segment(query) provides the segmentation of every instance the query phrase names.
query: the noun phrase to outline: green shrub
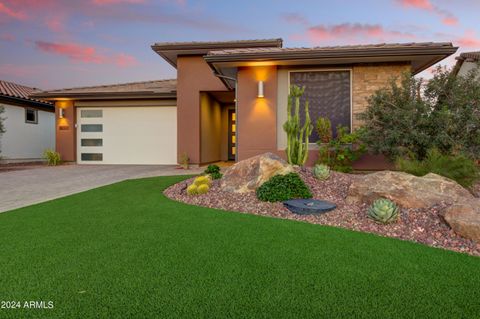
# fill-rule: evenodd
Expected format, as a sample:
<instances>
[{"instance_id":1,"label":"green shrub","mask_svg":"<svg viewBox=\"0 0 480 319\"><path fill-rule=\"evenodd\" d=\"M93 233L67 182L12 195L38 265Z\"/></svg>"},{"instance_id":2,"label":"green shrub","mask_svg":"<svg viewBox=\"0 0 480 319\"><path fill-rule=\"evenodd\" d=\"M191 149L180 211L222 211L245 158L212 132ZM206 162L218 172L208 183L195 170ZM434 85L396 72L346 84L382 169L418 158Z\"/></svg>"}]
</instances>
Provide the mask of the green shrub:
<instances>
[{"instance_id":1,"label":"green shrub","mask_svg":"<svg viewBox=\"0 0 480 319\"><path fill-rule=\"evenodd\" d=\"M434 173L454 180L464 187L471 187L475 181L479 179L479 169L475 161L461 154L453 155L445 155L436 149L432 149L427 152L426 156L423 160L402 158L398 158L396 162L397 169L418 176L423 176L429 173Z\"/></svg>"},{"instance_id":2,"label":"green shrub","mask_svg":"<svg viewBox=\"0 0 480 319\"><path fill-rule=\"evenodd\" d=\"M373 152L387 155L390 159L411 154L416 158L421 160L425 158L429 149L436 148L445 154L463 153L472 158L480 159L480 81L475 79L478 73L474 70L465 76L456 76L449 70L438 68L432 79L425 81L418 79L406 73L399 81L392 79L388 87L376 91L369 99L368 109L358 117L365 123L361 138Z\"/></svg>"},{"instance_id":3,"label":"green shrub","mask_svg":"<svg viewBox=\"0 0 480 319\"><path fill-rule=\"evenodd\" d=\"M397 205L393 202L387 199L382 198L375 200L368 210L368 217L369 217L377 222L381 223L386 224L394 222L398 219L399 209Z\"/></svg>"},{"instance_id":4,"label":"green shrub","mask_svg":"<svg viewBox=\"0 0 480 319\"><path fill-rule=\"evenodd\" d=\"M54 166L59 165L61 161L61 157L59 153L48 149L44 151L44 157L46 160L48 165Z\"/></svg>"},{"instance_id":5,"label":"green shrub","mask_svg":"<svg viewBox=\"0 0 480 319\"><path fill-rule=\"evenodd\" d=\"M349 128L338 124L337 129L337 136L329 141L329 143L325 144L320 140L318 141L319 149L319 157L317 161L318 164L324 164L336 171L349 172L353 170L352 163L358 159L361 155L365 153L366 149L365 145L360 142L359 131L355 131L348 134ZM324 120L330 122L327 118Z\"/></svg>"},{"instance_id":6,"label":"green shrub","mask_svg":"<svg viewBox=\"0 0 480 319\"><path fill-rule=\"evenodd\" d=\"M321 117L317 119L316 125L316 129L318 134L319 140L319 142L324 143L328 143L332 140L333 134L331 125L331 121L329 119L322 117Z\"/></svg>"},{"instance_id":7,"label":"green shrub","mask_svg":"<svg viewBox=\"0 0 480 319\"><path fill-rule=\"evenodd\" d=\"M220 167L217 165L208 165L207 169L205 169L204 173L208 175L210 175L211 178L215 180L215 179L219 179L223 176L220 172Z\"/></svg>"},{"instance_id":8,"label":"green shrub","mask_svg":"<svg viewBox=\"0 0 480 319\"><path fill-rule=\"evenodd\" d=\"M284 201L291 199L300 198L311 198L312 194L310 190L303 181L297 173L291 173L284 175L278 175L274 176L258 188L256 191L257 198L263 201L273 202Z\"/></svg>"}]
</instances>

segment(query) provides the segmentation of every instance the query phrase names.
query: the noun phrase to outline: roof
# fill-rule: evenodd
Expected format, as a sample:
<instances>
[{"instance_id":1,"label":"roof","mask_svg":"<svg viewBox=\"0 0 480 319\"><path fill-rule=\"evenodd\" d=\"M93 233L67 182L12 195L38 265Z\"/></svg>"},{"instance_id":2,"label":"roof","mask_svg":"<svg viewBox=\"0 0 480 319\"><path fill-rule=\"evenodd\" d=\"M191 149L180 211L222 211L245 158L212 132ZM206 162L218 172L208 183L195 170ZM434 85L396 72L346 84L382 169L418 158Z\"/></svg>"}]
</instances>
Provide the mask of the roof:
<instances>
[{"instance_id":1,"label":"roof","mask_svg":"<svg viewBox=\"0 0 480 319\"><path fill-rule=\"evenodd\" d=\"M11 82L2 80L0 80L0 96L2 96L17 99L26 100L24 101L39 103L47 105L51 105L51 103L37 99L31 98L30 95L36 92L40 92L40 90L36 88L29 87Z\"/></svg>"},{"instance_id":2,"label":"roof","mask_svg":"<svg viewBox=\"0 0 480 319\"><path fill-rule=\"evenodd\" d=\"M156 43L151 46L152 49L169 63L176 68L178 55L205 55L210 51L215 50L226 49L249 48L259 48L282 47L284 41L280 38L276 38L274 39L265 39L243 40L219 41L203 41L181 42L162 42Z\"/></svg>"},{"instance_id":3,"label":"roof","mask_svg":"<svg viewBox=\"0 0 480 319\"><path fill-rule=\"evenodd\" d=\"M324 64L346 64L361 63L384 62L410 62L412 66L412 71L415 74L442 60L446 57L456 52L458 48L453 46L451 42L431 42L413 43L388 43L360 45L333 46L305 48L283 48L277 47L273 48L240 48L232 49L212 50L205 56L205 60L215 69L221 73L220 67L228 67L248 65L254 62L266 62L275 61L276 64L281 65L280 61L285 65L313 64L317 65Z\"/></svg>"},{"instance_id":4,"label":"roof","mask_svg":"<svg viewBox=\"0 0 480 319\"><path fill-rule=\"evenodd\" d=\"M133 97L176 98L176 79L167 79L163 80L159 80L138 82L123 83L107 85L80 87L69 88L39 92L32 95L35 97L50 98L67 98L72 97L79 98L83 97L114 98L116 97L123 98Z\"/></svg>"}]
</instances>

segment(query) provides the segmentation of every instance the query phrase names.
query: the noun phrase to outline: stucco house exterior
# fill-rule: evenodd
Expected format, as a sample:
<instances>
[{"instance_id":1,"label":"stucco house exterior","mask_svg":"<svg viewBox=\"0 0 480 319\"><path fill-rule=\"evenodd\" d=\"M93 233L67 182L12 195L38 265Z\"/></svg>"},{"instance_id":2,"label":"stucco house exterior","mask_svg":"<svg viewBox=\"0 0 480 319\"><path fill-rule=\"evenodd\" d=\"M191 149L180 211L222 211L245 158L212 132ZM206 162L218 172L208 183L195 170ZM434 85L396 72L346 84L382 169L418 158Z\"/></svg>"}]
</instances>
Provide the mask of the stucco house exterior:
<instances>
[{"instance_id":1,"label":"stucco house exterior","mask_svg":"<svg viewBox=\"0 0 480 319\"><path fill-rule=\"evenodd\" d=\"M55 120L54 107L53 103L43 101L28 97L32 94L40 90L6 81L0 80L0 107L4 107L4 113L0 115L4 120L5 132L0 137L0 163L23 162L42 161L44 149L55 149Z\"/></svg>"},{"instance_id":2,"label":"stucco house exterior","mask_svg":"<svg viewBox=\"0 0 480 319\"><path fill-rule=\"evenodd\" d=\"M177 79L58 90L36 93L34 97L54 101L56 110L56 145L64 160L75 161L79 163L130 164L175 164L181 155L187 154L192 164L205 164L218 161L234 160L238 161L265 152L274 152L283 156L286 145L286 136L282 128L287 116L287 98L290 85L294 84L306 87L305 97L310 100L310 115L314 121L319 116L329 117L334 125L342 124L354 129L362 124L355 116L367 107L366 99L376 90L387 84L390 79L408 71L416 74L456 52L457 48L450 43L413 43L301 48L283 48L281 39L217 42L189 42L157 43L151 46L154 51L177 70ZM310 164L314 163L317 153L313 144L309 159ZM315 141L315 132L310 140Z\"/></svg>"},{"instance_id":3,"label":"stucco house exterior","mask_svg":"<svg viewBox=\"0 0 480 319\"><path fill-rule=\"evenodd\" d=\"M461 53L458 57L456 57L457 62L455 66L453 71L455 75L463 76L467 75L470 71L474 69L478 69L480 65L480 51L476 51L472 52L465 52Z\"/></svg>"}]
</instances>

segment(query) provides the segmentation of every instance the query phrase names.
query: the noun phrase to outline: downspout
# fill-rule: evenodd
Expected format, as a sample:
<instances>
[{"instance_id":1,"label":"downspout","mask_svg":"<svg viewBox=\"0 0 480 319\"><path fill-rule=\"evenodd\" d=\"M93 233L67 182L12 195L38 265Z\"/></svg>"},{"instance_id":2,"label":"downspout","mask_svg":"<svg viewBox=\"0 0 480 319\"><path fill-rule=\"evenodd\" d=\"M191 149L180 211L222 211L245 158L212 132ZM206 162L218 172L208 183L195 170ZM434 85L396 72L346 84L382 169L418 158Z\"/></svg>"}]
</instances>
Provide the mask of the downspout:
<instances>
[{"instance_id":1,"label":"downspout","mask_svg":"<svg viewBox=\"0 0 480 319\"><path fill-rule=\"evenodd\" d=\"M238 119L238 94L237 90L238 86L238 82L236 78L231 77L220 74L214 71L213 75L219 78L221 78L233 81L235 84L235 111L236 119L235 123L236 127L236 138L235 145L236 149L235 156L235 162L238 162L238 150L239 140Z\"/></svg>"}]
</instances>

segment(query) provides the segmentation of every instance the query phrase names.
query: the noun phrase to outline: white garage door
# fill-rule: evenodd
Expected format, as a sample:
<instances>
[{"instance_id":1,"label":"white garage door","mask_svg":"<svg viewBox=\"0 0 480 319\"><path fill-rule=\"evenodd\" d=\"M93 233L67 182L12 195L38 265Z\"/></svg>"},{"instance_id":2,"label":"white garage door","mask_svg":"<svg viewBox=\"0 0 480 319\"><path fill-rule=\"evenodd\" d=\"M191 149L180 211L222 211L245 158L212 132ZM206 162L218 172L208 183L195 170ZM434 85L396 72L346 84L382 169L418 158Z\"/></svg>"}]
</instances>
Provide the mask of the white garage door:
<instances>
[{"instance_id":1,"label":"white garage door","mask_svg":"<svg viewBox=\"0 0 480 319\"><path fill-rule=\"evenodd\" d=\"M86 107L77 109L77 162L85 164L176 164L177 132L176 107L105 107L99 108Z\"/></svg>"}]
</instances>

